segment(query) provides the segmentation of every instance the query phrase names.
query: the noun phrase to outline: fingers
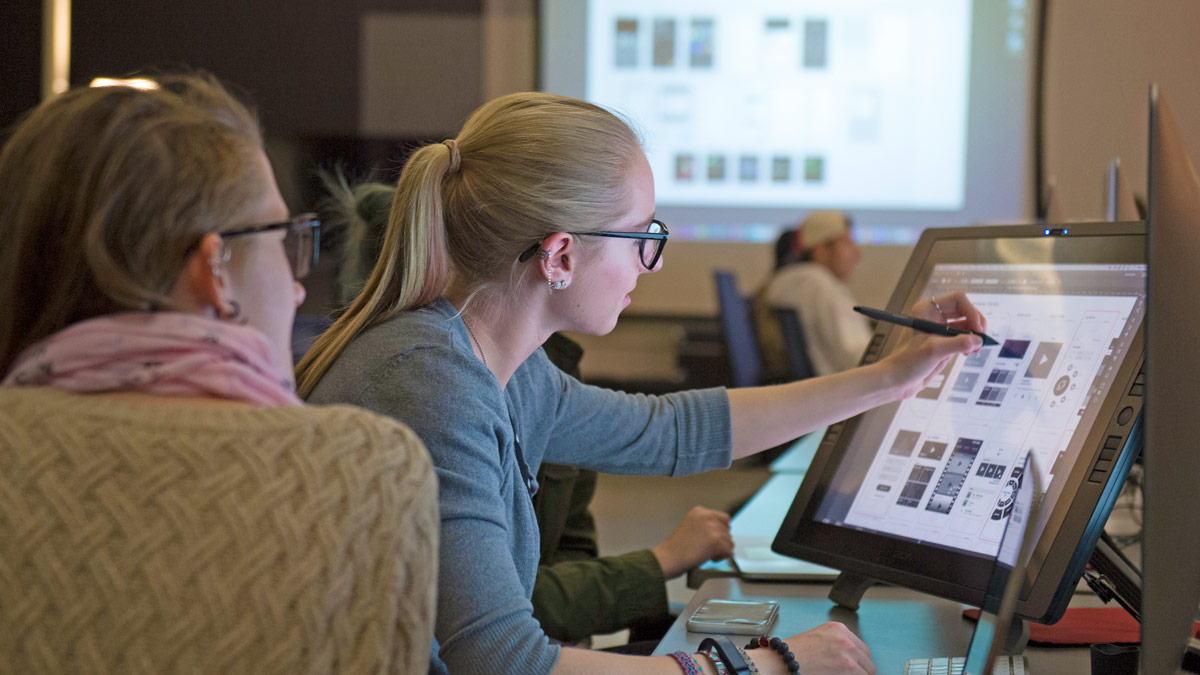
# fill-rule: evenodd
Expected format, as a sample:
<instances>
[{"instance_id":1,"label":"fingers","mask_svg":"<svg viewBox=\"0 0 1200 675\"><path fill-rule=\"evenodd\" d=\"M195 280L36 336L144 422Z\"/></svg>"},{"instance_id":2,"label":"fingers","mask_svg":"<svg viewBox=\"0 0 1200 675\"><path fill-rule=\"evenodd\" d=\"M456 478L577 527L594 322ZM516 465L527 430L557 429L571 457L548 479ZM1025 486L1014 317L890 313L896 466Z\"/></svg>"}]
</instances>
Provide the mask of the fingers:
<instances>
[{"instance_id":1,"label":"fingers","mask_svg":"<svg viewBox=\"0 0 1200 675\"><path fill-rule=\"evenodd\" d=\"M876 671L870 659L870 651L866 644L843 624L836 622L829 622L786 640L790 649L795 654L801 673L844 673L873 675Z\"/></svg>"}]
</instances>

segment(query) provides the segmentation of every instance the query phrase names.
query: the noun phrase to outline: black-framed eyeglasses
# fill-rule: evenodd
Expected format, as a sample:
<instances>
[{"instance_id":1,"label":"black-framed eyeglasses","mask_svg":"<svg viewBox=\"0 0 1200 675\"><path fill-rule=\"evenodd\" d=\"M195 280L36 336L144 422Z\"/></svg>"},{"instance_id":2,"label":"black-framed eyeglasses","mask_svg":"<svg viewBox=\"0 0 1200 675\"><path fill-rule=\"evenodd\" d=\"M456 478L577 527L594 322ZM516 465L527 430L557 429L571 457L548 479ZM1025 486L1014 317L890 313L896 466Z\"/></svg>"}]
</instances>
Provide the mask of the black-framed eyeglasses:
<instances>
[{"instance_id":1,"label":"black-framed eyeglasses","mask_svg":"<svg viewBox=\"0 0 1200 675\"><path fill-rule=\"evenodd\" d=\"M618 238L639 239L639 257L646 268L652 270L660 259L664 248L669 237L669 230L663 222L656 219L650 222L645 232L628 232L606 231L580 232L567 232L579 236L597 236ZM536 254L541 245L540 241L523 252L518 258L518 262L525 262ZM653 242L649 247L646 242Z\"/></svg>"},{"instance_id":2,"label":"black-framed eyeglasses","mask_svg":"<svg viewBox=\"0 0 1200 675\"><path fill-rule=\"evenodd\" d=\"M275 230L285 229L284 247L294 279L301 280L309 274L318 261L321 223L315 213L306 213L295 216L287 221L243 228L218 233L223 239Z\"/></svg>"}]
</instances>

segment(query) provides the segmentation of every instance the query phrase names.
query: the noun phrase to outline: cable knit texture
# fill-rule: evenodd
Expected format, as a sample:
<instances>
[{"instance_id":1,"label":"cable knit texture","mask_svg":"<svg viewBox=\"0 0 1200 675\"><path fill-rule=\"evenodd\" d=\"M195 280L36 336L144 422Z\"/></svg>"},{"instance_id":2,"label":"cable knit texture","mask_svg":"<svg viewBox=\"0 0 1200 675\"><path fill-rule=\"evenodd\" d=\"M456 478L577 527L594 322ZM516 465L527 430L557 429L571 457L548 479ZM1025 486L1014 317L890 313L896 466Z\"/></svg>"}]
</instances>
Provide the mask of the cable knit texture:
<instances>
[{"instance_id":1,"label":"cable knit texture","mask_svg":"<svg viewBox=\"0 0 1200 675\"><path fill-rule=\"evenodd\" d=\"M417 673L426 669L434 621L438 520L435 479L424 447L409 428L351 407L256 407L192 406L36 389L0 389L0 673Z\"/></svg>"}]
</instances>

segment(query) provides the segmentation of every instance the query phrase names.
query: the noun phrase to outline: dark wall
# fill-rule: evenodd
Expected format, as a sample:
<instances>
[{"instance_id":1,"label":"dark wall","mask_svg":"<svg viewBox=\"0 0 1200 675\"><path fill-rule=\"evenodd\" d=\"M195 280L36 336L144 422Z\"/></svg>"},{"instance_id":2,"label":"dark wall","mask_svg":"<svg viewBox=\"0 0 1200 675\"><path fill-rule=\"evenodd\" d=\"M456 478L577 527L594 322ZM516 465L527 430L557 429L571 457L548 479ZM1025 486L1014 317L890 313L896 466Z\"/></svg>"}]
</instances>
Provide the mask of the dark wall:
<instances>
[{"instance_id":1,"label":"dark wall","mask_svg":"<svg viewBox=\"0 0 1200 675\"><path fill-rule=\"evenodd\" d=\"M208 70L243 89L258 106L267 132L275 136L322 135L354 135L358 130L359 15L373 11L400 12L481 13L483 0L170 0L73 0L71 84L78 87L97 76L121 76L149 67L172 68L183 66ZM41 3L34 0L0 1L0 26L4 26L0 63L4 63L0 87L0 124L9 125L20 112L37 103L40 77Z\"/></svg>"},{"instance_id":2,"label":"dark wall","mask_svg":"<svg viewBox=\"0 0 1200 675\"><path fill-rule=\"evenodd\" d=\"M0 3L0 130L7 130L23 112L37 104L40 94L41 3L34 0L7 0ZM0 131L0 138L7 137L5 131Z\"/></svg>"}]
</instances>

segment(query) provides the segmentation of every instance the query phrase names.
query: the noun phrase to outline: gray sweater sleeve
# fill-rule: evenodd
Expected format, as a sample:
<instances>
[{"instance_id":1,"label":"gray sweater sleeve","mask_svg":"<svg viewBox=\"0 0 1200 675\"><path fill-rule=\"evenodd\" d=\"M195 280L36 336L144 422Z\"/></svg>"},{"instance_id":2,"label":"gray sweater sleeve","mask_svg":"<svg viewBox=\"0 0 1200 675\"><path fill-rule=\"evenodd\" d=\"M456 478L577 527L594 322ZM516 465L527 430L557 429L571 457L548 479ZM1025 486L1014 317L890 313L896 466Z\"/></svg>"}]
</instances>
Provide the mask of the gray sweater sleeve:
<instances>
[{"instance_id":1,"label":"gray sweater sleeve","mask_svg":"<svg viewBox=\"0 0 1200 675\"><path fill-rule=\"evenodd\" d=\"M544 460L611 473L649 475L685 475L729 466L731 459L731 422L727 392L722 388L687 391L658 396L625 393L584 384L553 366L540 349L521 367L510 386L510 397L521 397L515 404L523 413L519 417L530 421L525 432L534 458L540 458L538 442L544 444Z\"/></svg>"}]
</instances>

